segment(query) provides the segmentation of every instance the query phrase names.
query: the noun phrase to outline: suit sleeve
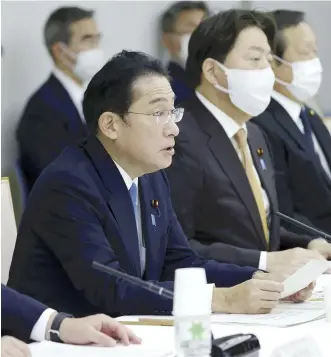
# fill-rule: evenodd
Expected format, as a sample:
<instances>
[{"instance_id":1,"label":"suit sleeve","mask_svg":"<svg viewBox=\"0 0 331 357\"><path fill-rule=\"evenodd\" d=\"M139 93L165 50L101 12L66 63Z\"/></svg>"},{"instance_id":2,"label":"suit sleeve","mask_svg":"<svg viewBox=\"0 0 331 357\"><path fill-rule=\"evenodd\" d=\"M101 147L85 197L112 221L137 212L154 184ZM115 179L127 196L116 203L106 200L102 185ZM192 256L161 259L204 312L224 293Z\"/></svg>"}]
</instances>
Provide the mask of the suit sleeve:
<instances>
[{"instance_id":1,"label":"suit sleeve","mask_svg":"<svg viewBox=\"0 0 331 357\"><path fill-rule=\"evenodd\" d=\"M256 269L251 267L240 267L236 265L216 262L215 260L207 260L196 254L189 245L186 237L178 221L172 206L169 191L168 198L169 215L171 219L170 227L168 235L168 242L164 274L164 279L174 279L174 273L176 269L186 267L203 267L206 271L208 283L215 283L217 287L230 287L241 283L252 278L252 276ZM167 184L167 177L164 174L165 180Z\"/></svg>"},{"instance_id":2,"label":"suit sleeve","mask_svg":"<svg viewBox=\"0 0 331 357\"><path fill-rule=\"evenodd\" d=\"M260 251L233 246L222 242L216 241L211 235L210 239L213 243L206 245L200 243L196 236L197 230L196 218L200 214L202 205L201 202L201 193L204 189L203 174L201 166L195 157L187 148L190 143L186 142L182 135L182 139L176 139L176 153L173 159L172 165L167 169L167 173L170 183L172 202L182 228L188 239L192 248L204 257L210 259L214 259L221 262L235 263L244 266L259 267ZM223 236L223 241L227 241L227 237Z\"/></svg>"},{"instance_id":3,"label":"suit sleeve","mask_svg":"<svg viewBox=\"0 0 331 357\"><path fill-rule=\"evenodd\" d=\"M47 165L53 161L72 140L70 137L68 129L61 117L60 113L51 110L44 102L40 101L39 103L29 103L22 117L22 123L18 129L17 136L23 156L28 158L29 169L34 173L34 179L36 179Z\"/></svg>"},{"instance_id":4,"label":"suit sleeve","mask_svg":"<svg viewBox=\"0 0 331 357\"><path fill-rule=\"evenodd\" d=\"M29 341L31 332L34 326L43 312L48 308L44 305L36 300L25 295L23 295L8 287L1 285L1 329L2 335L10 335L26 342Z\"/></svg>"}]
</instances>

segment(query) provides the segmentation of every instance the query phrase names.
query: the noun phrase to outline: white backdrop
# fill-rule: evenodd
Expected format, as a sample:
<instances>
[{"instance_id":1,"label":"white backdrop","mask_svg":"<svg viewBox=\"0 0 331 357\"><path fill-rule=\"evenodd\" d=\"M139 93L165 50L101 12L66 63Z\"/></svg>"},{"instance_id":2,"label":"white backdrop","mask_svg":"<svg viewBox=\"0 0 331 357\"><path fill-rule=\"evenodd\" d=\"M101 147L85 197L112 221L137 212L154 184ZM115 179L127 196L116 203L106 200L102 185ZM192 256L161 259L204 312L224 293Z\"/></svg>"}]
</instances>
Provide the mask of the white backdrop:
<instances>
[{"instance_id":1,"label":"white backdrop","mask_svg":"<svg viewBox=\"0 0 331 357\"><path fill-rule=\"evenodd\" d=\"M172 1L91 1L87 2L67 1L2 1L2 44L5 49L5 55L2 59L1 129L2 135L1 153L2 159L1 163L2 175L7 175L16 157L16 146L15 131L18 119L24 104L33 91L47 78L52 67L51 61L43 44L43 25L51 11L60 6L70 6L74 5L89 9L95 9L98 23L103 36L102 46L108 57L123 49L140 50L155 56L159 55L158 26L159 15ZM331 3L322 3L317 1L301 2L268 2L246 2L250 6L267 8L274 7L284 7L299 8L308 12L308 17L316 29L320 44L322 59L327 77L323 85L323 93L320 97L320 103L323 109L331 111L331 105L326 89L330 87L331 65L329 53L330 43L328 39L331 27L329 21L329 17L331 13ZM209 4L213 11L242 5L243 1L210 1Z\"/></svg>"}]
</instances>

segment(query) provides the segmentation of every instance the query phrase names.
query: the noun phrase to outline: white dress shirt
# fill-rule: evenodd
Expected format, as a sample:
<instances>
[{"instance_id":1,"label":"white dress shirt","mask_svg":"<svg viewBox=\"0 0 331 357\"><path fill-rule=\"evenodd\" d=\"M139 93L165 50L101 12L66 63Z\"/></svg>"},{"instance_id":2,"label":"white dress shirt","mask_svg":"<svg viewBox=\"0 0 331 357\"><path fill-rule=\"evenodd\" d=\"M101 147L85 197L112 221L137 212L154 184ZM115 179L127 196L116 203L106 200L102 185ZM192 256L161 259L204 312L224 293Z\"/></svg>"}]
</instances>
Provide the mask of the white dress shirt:
<instances>
[{"instance_id":1,"label":"white dress shirt","mask_svg":"<svg viewBox=\"0 0 331 357\"><path fill-rule=\"evenodd\" d=\"M56 312L56 311L50 308L47 308L41 315L34 326L32 330L30 335L30 339L34 341L40 342L45 340L46 331L48 322L52 314Z\"/></svg>"},{"instance_id":2,"label":"white dress shirt","mask_svg":"<svg viewBox=\"0 0 331 357\"><path fill-rule=\"evenodd\" d=\"M146 259L146 249L143 242L143 236L141 218L141 208L140 203L139 192L138 177L133 180L132 180L128 173L118 164L114 161L114 162L118 169L129 191L131 187L134 182L137 188L137 213L136 220L138 239L139 248L140 256L140 260L141 274L143 275L145 271Z\"/></svg>"},{"instance_id":3,"label":"white dress shirt","mask_svg":"<svg viewBox=\"0 0 331 357\"><path fill-rule=\"evenodd\" d=\"M298 103L279 93L280 92L273 91L272 96L286 111L292 119L302 134L305 134L304 127L302 121L300 117L300 113L302 108ZM327 176L331 179L331 169L329 166L323 151L314 133L312 133L312 138L314 146L315 151L318 156L320 160L321 165Z\"/></svg>"},{"instance_id":4,"label":"white dress shirt","mask_svg":"<svg viewBox=\"0 0 331 357\"><path fill-rule=\"evenodd\" d=\"M247 132L247 128L245 123L242 127L237 123L225 113L213 104L208 100L200 93L197 90L195 93L200 101L219 123L223 128L230 140L237 153L240 160L242 160L241 153L238 146L237 142L234 137L237 132L241 129L243 129ZM256 176L257 180L261 187L263 199L264 208L266 213L267 220L269 223L270 209L270 204L268 196L266 192L263 188L258 174L254 166L254 172ZM266 252L261 252L260 256L259 265L259 269L266 270L267 264L267 256ZM249 151L251 155L251 152L249 147ZM252 160L253 164L255 162Z\"/></svg>"},{"instance_id":5,"label":"white dress shirt","mask_svg":"<svg viewBox=\"0 0 331 357\"><path fill-rule=\"evenodd\" d=\"M71 99L76 107L83 122L85 122L82 105L82 103L84 95L85 88L84 86L80 86L61 70L55 67L53 71L54 76L59 80L68 93Z\"/></svg>"}]
</instances>

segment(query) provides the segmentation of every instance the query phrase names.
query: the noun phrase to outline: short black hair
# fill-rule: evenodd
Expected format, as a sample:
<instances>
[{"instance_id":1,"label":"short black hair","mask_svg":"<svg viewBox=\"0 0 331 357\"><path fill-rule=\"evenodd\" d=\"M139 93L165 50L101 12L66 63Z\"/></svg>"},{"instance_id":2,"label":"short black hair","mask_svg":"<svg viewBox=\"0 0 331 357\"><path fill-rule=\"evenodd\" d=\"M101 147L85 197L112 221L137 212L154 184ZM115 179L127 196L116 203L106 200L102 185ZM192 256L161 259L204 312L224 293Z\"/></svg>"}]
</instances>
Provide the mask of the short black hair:
<instances>
[{"instance_id":1,"label":"short black hair","mask_svg":"<svg viewBox=\"0 0 331 357\"><path fill-rule=\"evenodd\" d=\"M84 115L90 134L96 134L98 130L98 120L102 113L109 111L117 114L123 117L128 110L132 103L133 97L133 87L138 78L145 76L163 76L169 79L168 73L160 61L146 54L139 52L123 50L111 58L98 73L94 75L87 88L84 94L83 105L83 109Z\"/></svg>"},{"instance_id":2,"label":"short black hair","mask_svg":"<svg viewBox=\"0 0 331 357\"><path fill-rule=\"evenodd\" d=\"M76 7L61 7L51 13L45 24L44 29L44 41L48 51L53 58L52 50L51 49L54 44L58 42L62 42L68 44L70 40L71 33L70 32L70 25L76 22L86 19L92 18L95 12L91 10L86 10Z\"/></svg>"},{"instance_id":3,"label":"short black hair","mask_svg":"<svg viewBox=\"0 0 331 357\"><path fill-rule=\"evenodd\" d=\"M173 4L162 14L161 19L161 31L164 33L170 33L175 31L175 27L178 17L182 12L192 10L201 10L205 12L208 17L209 13L209 9L205 2L201 1L180 1Z\"/></svg>"},{"instance_id":4,"label":"short black hair","mask_svg":"<svg viewBox=\"0 0 331 357\"><path fill-rule=\"evenodd\" d=\"M286 40L283 31L288 28L295 27L301 23L305 21L305 13L300 11L288 10L277 10L269 13L273 18L276 24L277 28L277 33L275 34L274 45L274 52L278 57L282 58L286 49Z\"/></svg>"},{"instance_id":5,"label":"short black hair","mask_svg":"<svg viewBox=\"0 0 331 357\"><path fill-rule=\"evenodd\" d=\"M190 81L192 87L195 88L199 85L201 80L202 65L206 58L213 58L223 64L227 56L234 46L241 31L249 27L255 26L261 29L266 35L271 48L273 48L273 42L276 30L274 22L271 17L260 12L251 10L237 9L228 10L220 12L202 21L192 34L189 44L189 56L186 65L186 71L187 77Z\"/></svg>"}]
</instances>

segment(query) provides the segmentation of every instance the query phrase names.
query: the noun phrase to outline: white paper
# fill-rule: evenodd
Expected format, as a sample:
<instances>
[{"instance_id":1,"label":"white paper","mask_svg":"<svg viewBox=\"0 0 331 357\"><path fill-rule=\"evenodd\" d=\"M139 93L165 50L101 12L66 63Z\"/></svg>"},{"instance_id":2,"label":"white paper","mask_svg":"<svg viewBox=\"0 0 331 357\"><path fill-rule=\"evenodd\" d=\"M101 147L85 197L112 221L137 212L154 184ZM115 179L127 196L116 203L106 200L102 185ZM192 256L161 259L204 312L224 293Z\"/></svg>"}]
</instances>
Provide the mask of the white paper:
<instances>
[{"instance_id":1,"label":"white paper","mask_svg":"<svg viewBox=\"0 0 331 357\"><path fill-rule=\"evenodd\" d=\"M270 313L266 314L257 314L253 315L241 314L216 314L212 316L212 323L217 323L226 324L228 323L256 325L262 325L278 327L286 327L293 326L309 322L320 319L325 317L325 313L323 308L315 309L300 309L296 307L292 308L291 306L281 304Z\"/></svg>"},{"instance_id":2,"label":"white paper","mask_svg":"<svg viewBox=\"0 0 331 357\"><path fill-rule=\"evenodd\" d=\"M311 283L315 281L319 277L330 267L330 262L323 260L312 260L298 270L284 281L284 290L281 295L281 299L292 295L301 290L305 288Z\"/></svg>"},{"instance_id":3,"label":"white paper","mask_svg":"<svg viewBox=\"0 0 331 357\"><path fill-rule=\"evenodd\" d=\"M137 357L141 356L146 357L173 357L173 352L171 349L167 348L162 349L162 346L153 348L147 348L143 346L132 345L130 346L119 346L107 348L105 347L83 346L78 346L54 343L54 342L45 341L40 343L34 343L29 345L32 357L61 357L65 356L76 357L131 357Z\"/></svg>"}]
</instances>

